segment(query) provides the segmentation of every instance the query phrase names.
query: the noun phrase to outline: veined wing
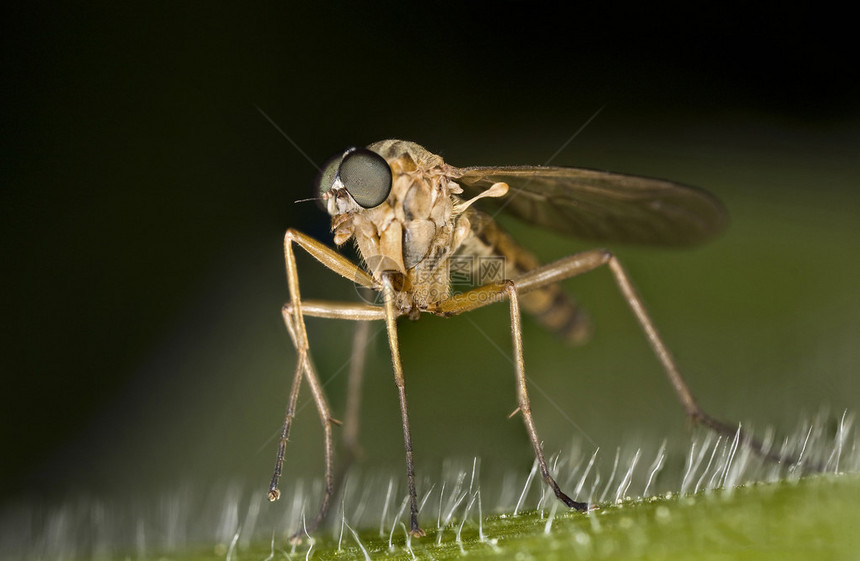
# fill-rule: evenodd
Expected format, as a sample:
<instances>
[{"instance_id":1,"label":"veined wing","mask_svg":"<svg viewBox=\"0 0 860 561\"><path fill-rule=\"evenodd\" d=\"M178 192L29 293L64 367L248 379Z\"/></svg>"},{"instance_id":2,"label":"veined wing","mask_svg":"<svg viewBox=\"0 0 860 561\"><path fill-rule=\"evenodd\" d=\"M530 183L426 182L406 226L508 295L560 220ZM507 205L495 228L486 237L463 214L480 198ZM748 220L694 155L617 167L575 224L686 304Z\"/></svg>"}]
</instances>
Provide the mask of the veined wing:
<instances>
[{"instance_id":1,"label":"veined wing","mask_svg":"<svg viewBox=\"0 0 860 561\"><path fill-rule=\"evenodd\" d=\"M715 197L702 190L664 180L579 168L530 166L482 167L454 168L449 175L462 186L467 197L476 195L499 181L510 185L509 195L488 202L530 223L567 235L598 241L678 246L699 244L711 238L725 227L727 216L723 206Z\"/></svg>"}]
</instances>

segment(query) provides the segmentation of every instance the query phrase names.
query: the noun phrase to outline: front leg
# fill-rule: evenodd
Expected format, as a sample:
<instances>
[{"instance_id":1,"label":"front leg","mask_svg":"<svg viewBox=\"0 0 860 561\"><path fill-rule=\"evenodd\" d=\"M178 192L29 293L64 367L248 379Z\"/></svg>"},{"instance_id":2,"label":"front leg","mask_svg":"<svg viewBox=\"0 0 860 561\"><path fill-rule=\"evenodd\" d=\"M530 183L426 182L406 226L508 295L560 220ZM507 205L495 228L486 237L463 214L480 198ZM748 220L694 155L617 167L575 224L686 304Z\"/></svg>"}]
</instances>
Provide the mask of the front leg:
<instances>
[{"instance_id":1,"label":"front leg","mask_svg":"<svg viewBox=\"0 0 860 561\"><path fill-rule=\"evenodd\" d=\"M299 346L297 336L298 331L286 305L282 311L285 324L298 354L297 368L292 385L278 450L275 469L269 491L269 501L278 500L280 494L278 484L281 473L285 451L295 410L299 389L303 375L307 379L322 425L324 437L324 491L321 504L316 518L303 528L297 529L293 536L294 540L300 539L302 533L312 531L321 524L327 515L334 492L334 477L333 473L334 449L331 425L334 421L325 395L307 348L303 349Z\"/></svg>"},{"instance_id":2,"label":"front leg","mask_svg":"<svg viewBox=\"0 0 860 561\"><path fill-rule=\"evenodd\" d=\"M283 319L298 355L297 363L280 436L274 471L268 494L269 500L274 501L280 497L279 482L282 472L286 446L295 414L295 408L303 376L308 381L324 432L325 462L325 489L318 514L307 530L318 526L327 514L334 490L333 461L334 450L331 427L332 418L327 400L310 358L307 334L304 320L293 244L296 244L325 266L336 273L363 286L373 286L373 278L362 269L323 244L296 230L291 229L286 232L284 243L284 252L290 300L283 310Z\"/></svg>"}]
</instances>

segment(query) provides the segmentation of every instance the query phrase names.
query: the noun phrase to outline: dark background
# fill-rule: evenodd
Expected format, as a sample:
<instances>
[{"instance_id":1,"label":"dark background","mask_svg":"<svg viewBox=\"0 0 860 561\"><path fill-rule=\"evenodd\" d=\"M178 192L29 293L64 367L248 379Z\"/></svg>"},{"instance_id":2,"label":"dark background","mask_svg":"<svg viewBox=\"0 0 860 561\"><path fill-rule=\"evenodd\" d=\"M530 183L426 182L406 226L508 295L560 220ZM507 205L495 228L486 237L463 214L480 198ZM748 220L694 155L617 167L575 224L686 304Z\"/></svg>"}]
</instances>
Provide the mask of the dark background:
<instances>
[{"instance_id":1,"label":"dark background","mask_svg":"<svg viewBox=\"0 0 860 561\"><path fill-rule=\"evenodd\" d=\"M295 357L278 312L286 297L281 236L291 225L329 242L327 220L311 203L292 203L309 195L316 169L259 114L258 106L317 164L346 147L395 136L418 141L456 165L545 163L600 107L603 112L551 162L665 177L707 188L725 200L733 220L725 236L695 252L618 248L702 404L719 416L790 432L804 412L856 407L860 300L858 296L860 93L846 16L822 10L801 13L731 12L720 6L665 12L652 8L563 11L506 2L464 6L391 4L322 6L288 3L263 6L24 7L3 17L2 198L0 202L3 281L0 498L116 494L168 488L183 481L240 478L266 486ZM684 418L605 270L567 283L593 313L598 329L592 346L569 350L526 319L526 362L531 377L584 430L586 443L610 450L631 440L685 442ZM467 319L426 319L401 329L419 470L450 456L483 458L526 469L532 459L521 423L504 419L515 406L511 365ZM396 400L383 338L376 338L371 351L363 426L367 462L402 469L402 448ZM350 325L311 322L311 345L337 414L343 411L345 376L336 374L349 356ZM302 409L288 455L288 476L320 473L319 425L310 405ZM581 434L532 387L538 422L548 450L562 449ZM305 296L355 299L352 287L301 257ZM588 246L506 223L546 260ZM474 313L472 320L505 352L511 347L506 307Z\"/></svg>"}]
</instances>

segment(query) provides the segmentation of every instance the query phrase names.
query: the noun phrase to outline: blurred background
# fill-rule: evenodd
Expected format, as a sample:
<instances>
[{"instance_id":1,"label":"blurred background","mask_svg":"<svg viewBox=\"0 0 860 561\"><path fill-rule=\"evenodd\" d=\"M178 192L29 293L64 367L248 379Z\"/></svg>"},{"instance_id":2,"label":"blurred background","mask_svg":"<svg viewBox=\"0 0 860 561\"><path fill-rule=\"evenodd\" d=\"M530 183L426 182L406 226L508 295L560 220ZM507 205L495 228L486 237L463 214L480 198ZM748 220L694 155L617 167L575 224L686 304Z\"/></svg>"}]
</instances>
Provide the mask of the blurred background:
<instances>
[{"instance_id":1,"label":"blurred background","mask_svg":"<svg viewBox=\"0 0 860 561\"><path fill-rule=\"evenodd\" d=\"M455 165L542 164L573 165L661 177L706 188L724 201L732 218L727 232L712 243L689 251L615 246L702 405L717 417L790 432L802 416L826 407L837 417L859 401L860 274L860 98L855 61L836 14L701 11L675 12L581 10L562 14L505 2L488 5L431 6L286 3L253 8L224 5L23 7L4 16L1 223L3 277L0 502L52 503L79 496L143 496L188 482L243 481L267 489L295 357L279 313L286 296L282 235L292 225L330 244L327 218L311 203L293 203L310 195L317 165L346 147L396 137L417 141ZM687 431L681 409L606 270L564 284L590 310L596 329L591 345L570 349L526 318L525 355L537 423L548 451L567 449L575 438L587 453L642 442L686 443ZM527 470L533 458L521 421L505 418L516 406L506 305L458 318L402 321L401 337L418 470L432 471L446 458L482 457L485 464ZM362 422L365 466L403 471L402 433L385 338L377 335L370 345ZM343 413L352 325L309 319L311 347L336 415ZM306 388L288 452L285 481L322 473L321 430ZM354 287L300 255L304 297L356 300ZM593 246L506 220L504 224L545 261ZM277 123L301 153L259 113L258 107Z\"/></svg>"}]
</instances>

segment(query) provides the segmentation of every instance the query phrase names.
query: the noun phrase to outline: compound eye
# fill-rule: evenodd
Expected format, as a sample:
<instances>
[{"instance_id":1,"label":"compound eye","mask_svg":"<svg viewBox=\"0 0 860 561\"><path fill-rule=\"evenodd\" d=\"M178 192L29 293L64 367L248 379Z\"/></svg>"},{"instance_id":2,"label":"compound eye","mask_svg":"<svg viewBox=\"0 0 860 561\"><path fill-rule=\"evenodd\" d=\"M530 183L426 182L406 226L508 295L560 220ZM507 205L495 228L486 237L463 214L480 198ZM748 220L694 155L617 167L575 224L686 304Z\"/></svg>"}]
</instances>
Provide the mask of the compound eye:
<instances>
[{"instance_id":1,"label":"compound eye","mask_svg":"<svg viewBox=\"0 0 860 561\"><path fill-rule=\"evenodd\" d=\"M363 148L358 148L349 151L344 155L338 172L338 176L344 187L357 203L364 208L373 208L378 206L386 200L391 190L392 184L392 175L390 167L382 156L370 150Z\"/></svg>"},{"instance_id":2,"label":"compound eye","mask_svg":"<svg viewBox=\"0 0 860 561\"><path fill-rule=\"evenodd\" d=\"M315 187L315 195L318 206L325 210L325 204L322 198L332 187L337 176L338 168L342 158L340 154L327 159L316 178Z\"/></svg>"}]
</instances>

